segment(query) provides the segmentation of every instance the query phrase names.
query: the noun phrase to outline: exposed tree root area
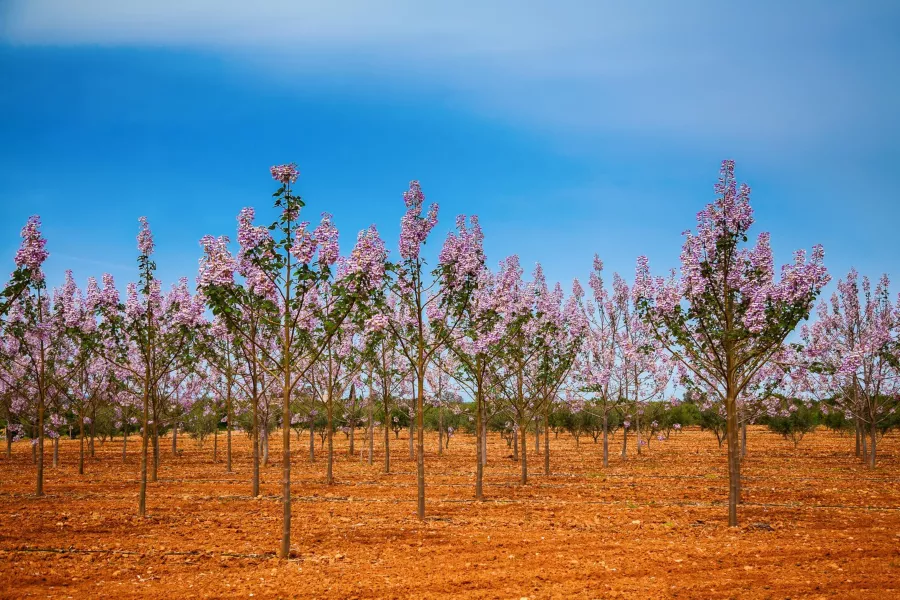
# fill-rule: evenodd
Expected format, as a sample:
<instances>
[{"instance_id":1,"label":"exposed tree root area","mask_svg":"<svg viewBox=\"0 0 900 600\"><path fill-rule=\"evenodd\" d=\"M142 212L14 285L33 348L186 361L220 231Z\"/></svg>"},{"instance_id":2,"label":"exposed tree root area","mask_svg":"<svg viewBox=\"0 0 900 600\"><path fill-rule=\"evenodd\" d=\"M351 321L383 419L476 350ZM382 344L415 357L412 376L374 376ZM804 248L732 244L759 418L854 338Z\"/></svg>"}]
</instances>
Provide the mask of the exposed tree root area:
<instances>
[{"instance_id":1,"label":"exposed tree root area","mask_svg":"<svg viewBox=\"0 0 900 600\"><path fill-rule=\"evenodd\" d=\"M121 463L121 440L106 441L87 464L84 477L77 474L77 441L62 441L59 467L46 469L45 498L33 497L35 470L28 441L14 444L12 458L0 457L0 598L199 598L203 597L446 598L900 598L900 435L892 434L880 442L878 468L870 471L853 456L853 439L822 430L805 437L799 448L759 427L750 429L739 529L726 528L726 456L712 435L689 429L636 455L633 435L626 463L619 458L621 432L612 440L609 469L602 469L601 446L584 437L579 446L566 433L551 439L553 475L547 476L529 438L529 486L518 485L519 470L505 441L491 437L485 482L486 502L474 502L474 438L456 435L442 457L437 456L437 435L429 435L427 453L427 519L423 524L415 518L415 474L404 437L392 441L392 474L383 474L381 437L377 435L375 465L348 455L344 435L337 435L336 485L324 485L324 453L310 464L306 439L295 443L293 557L288 562L275 558L281 529L280 463L262 467L261 498L250 498L249 444L245 435L235 436L234 473L226 474L221 436L218 463L213 463L211 439L200 448L184 435L180 455L172 457L170 441L163 442L158 482L148 485L148 518L137 518L138 442L130 438L127 463Z\"/></svg>"}]
</instances>

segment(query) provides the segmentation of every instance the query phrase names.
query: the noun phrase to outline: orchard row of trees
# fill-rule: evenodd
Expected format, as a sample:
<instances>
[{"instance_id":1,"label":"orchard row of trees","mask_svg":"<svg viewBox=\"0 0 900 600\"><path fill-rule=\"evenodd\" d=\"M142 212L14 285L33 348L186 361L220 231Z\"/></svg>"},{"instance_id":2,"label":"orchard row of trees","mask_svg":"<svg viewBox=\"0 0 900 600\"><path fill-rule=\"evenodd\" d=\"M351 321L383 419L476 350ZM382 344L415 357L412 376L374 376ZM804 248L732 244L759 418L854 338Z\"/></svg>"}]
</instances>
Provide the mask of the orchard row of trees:
<instances>
[{"instance_id":1,"label":"orchard row of trees","mask_svg":"<svg viewBox=\"0 0 900 600\"><path fill-rule=\"evenodd\" d=\"M126 447L129 434L140 434L140 516L146 513L147 482L156 480L160 431L170 428L174 448L179 428L212 433L218 453L218 430L225 426L225 470L232 470L231 440L235 422L244 424L253 441L251 494L259 495L259 460L267 461L271 437L280 433L284 517L280 556L290 555L292 430L309 430L310 457L315 453L315 431L322 431L328 484L333 483L333 435L344 428L351 441L361 428L371 463L376 427L383 434L384 470L390 472L390 432L408 426L410 451L417 464L417 513L425 518L425 409L438 416L441 452L455 424L475 433L474 496L482 500L487 429L500 418L520 453L521 484L528 483L528 430L543 434L543 473L550 474L550 433L566 417L569 432L593 431L603 443L603 465L607 466L609 434L618 427L636 432L638 448L665 427L652 413L663 399L670 413L680 404L671 395L678 388L710 421L721 420L728 449L729 524L736 525L746 424L765 418L787 418L811 402L853 424L859 454L874 468L878 436L897 414L900 305L891 303L886 275L874 286L851 271L811 325L803 325L828 279L822 247L797 252L776 278L768 233L748 246L748 232L753 222L749 188L735 184L733 161L723 162L714 201L698 214L696 231L685 233L680 272L653 278L646 257L639 257L632 286L616 273L608 286L598 256L588 277L588 295L576 278L568 292L547 282L539 263L528 277L515 254L490 267L483 250L483 236L477 217L459 216L430 267L423 251L438 220L438 205L427 205L418 181L405 192L397 257L392 258L374 225L360 232L351 251L342 257L333 216L324 212L315 228L303 218L305 203L293 190L299 174L294 164L271 167L276 184L273 221L258 225L254 208L244 208L237 217L237 246L226 236L204 236L195 290L185 277L165 291L155 274L154 241L147 219L140 219L136 281L126 284L124 300L111 275L88 279L82 291L69 271L62 286L49 291L41 268L48 255L37 216L25 225L14 272L1 297L0 396L8 447L16 435L35 439L36 494L43 495L44 443L72 427L82 442L78 473L83 473L86 429L91 448L98 411L110 413Z\"/></svg>"}]
</instances>

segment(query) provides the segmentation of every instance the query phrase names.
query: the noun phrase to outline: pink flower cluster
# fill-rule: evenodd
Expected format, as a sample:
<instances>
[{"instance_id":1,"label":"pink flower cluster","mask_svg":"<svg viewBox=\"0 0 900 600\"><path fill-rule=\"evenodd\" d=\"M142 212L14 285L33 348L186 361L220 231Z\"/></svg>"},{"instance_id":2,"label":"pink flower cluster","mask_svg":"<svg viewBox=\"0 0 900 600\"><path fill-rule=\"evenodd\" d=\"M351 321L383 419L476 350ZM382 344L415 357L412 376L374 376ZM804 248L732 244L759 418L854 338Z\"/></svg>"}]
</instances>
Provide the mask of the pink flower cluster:
<instances>
[{"instance_id":1,"label":"pink flower cluster","mask_svg":"<svg viewBox=\"0 0 900 600\"><path fill-rule=\"evenodd\" d=\"M40 217L36 215L30 217L21 231L22 242L15 256L15 263L18 268L24 268L30 270L33 283L40 283L44 278L41 266L50 254L45 248L46 244L46 239L42 237L40 230L41 224Z\"/></svg>"},{"instance_id":2,"label":"pink flower cluster","mask_svg":"<svg viewBox=\"0 0 900 600\"><path fill-rule=\"evenodd\" d=\"M437 222L438 204L431 204L426 217L421 216L425 198L418 181L411 181L408 191L404 193L404 200L407 210L401 220L401 227L399 247L401 257L405 260L413 260L419 258L420 248Z\"/></svg>"},{"instance_id":3,"label":"pink flower cluster","mask_svg":"<svg viewBox=\"0 0 900 600\"><path fill-rule=\"evenodd\" d=\"M270 167L270 172L274 180L286 185L296 182L299 175L299 171L295 163L287 163L289 164L277 165Z\"/></svg>"},{"instance_id":4,"label":"pink flower cluster","mask_svg":"<svg viewBox=\"0 0 900 600\"><path fill-rule=\"evenodd\" d=\"M216 238L210 235L206 235L201 238L200 243L205 253L200 259L200 265L197 280L197 286L201 289L211 286L231 286L234 282L234 275L237 265L235 260L228 249L229 237L223 236Z\"/></svg>"},{"instance_id":5,"label":"pink flower cluster","mask_svg":"<svg viewBox=\"0 0 900 600\"><path fill-rule=\"evenodd\" d=\"M137 237L138 247L139 252L144 256L148 256L152 255L154 248L154 243L152 234L146 217L143 216L138 219L141 225L140 231Z\"/></svg>"}]
</instances>

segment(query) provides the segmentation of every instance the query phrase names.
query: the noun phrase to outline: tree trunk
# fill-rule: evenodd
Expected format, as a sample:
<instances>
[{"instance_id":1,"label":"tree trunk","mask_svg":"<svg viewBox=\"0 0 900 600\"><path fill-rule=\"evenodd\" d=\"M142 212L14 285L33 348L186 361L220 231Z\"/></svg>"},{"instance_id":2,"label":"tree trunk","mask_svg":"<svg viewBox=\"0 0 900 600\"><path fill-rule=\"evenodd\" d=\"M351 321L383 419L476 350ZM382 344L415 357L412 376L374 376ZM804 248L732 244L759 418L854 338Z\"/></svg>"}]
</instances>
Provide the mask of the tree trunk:
<instances>
[{"instance_id":1,"label":"tree trunk","mask_svg":"<svg viewBox=\"0 0 900 600\"><path fill-rule=\"evenodd\" d=\"M741 425L741 460L745 459L747 452L747 424L746 422Z\"/></svg>"},{"instance_id":2,"label":"tree trunk","mask_svg":"<svg viewBox=\"0 0 900 600\"><path fill-rule=\"evenodd\" d=\"M373 466L374 454L374 398L370 393L369 397L368 426L368 434L367 438L368 444L368 464Z\"/></svg>"},{"instance_id":3,"label":"tree trunk","mask_svg":"<svg viewBox=\"0 0 900 600\"><path fill-rule=\"evenodd\" d=\"M548 431L549 433L549 408L545 410L544 417L543 431L544 435L544 472L545 476L550 476L550 448Z\"/></svg>"},{"instance_id":4,"label":"tree trunk","mask_svg":"<svg viewBox=\"0 0 900 600\"><path fill-rule=\"evenodd\" d=\"M539 417L535 416L534 422L535 432L535 454L539 456L541 453L540 438L540 434Z\"/></svg>"},{"instance_id":5,"label":"tree trunk","mask_svg":"<svg viewBox=\"0 0 900 600\"><path fill-rule=\"evenodd\" d=\"M443 453L443 408L439 406L438 411L439 421L438 426L439 440L439 444L438 453L441 457Z\"/></svg>"},{"instance_id":6,"label":"tree trunk","mask_svg":"<svg viewBox=\"0 0 900 600\"><path fill-rule=\"evenodd\" d=\"M733 527L738 527L737 512L737 507L740 491L740 452L739 447L736 399L732 397L727 397L726 402L727 441L729 486L728 513L728 526Z\"/></svg>"},{"instance_id":7,"label":"tree trunk","mask_svg":"<svg viewBox=\"0 0 900 600\"><path fill-rule=\"evenodd\" d=\"M329 388L327 397L326 414L327 421L326 428L327 449L326 468L326 485L333 485L333 401L331 392Z\"/></svg>"},{"instance_id":8,"label":"tree trunk","mask_svg":"<svg viewBox=\"0 0 900 600\"><path fill-rule=\"evenodd\" d=\"M520 427L522 452L521 453L521 485L527 485L527 433L524 421Z\"/></svg>"},{"instance_id":9,"label":"tree trunk","mask_svg":"<svg viewBox=\"0 0 900 600\"><path fill-rule=\"evenodd\" d=\"M351 456L355 455L355 423L352 418L349 427L349 447L348 454Z\"/></svg>"},{"instance_id":10,"label":"tree trunk","mask_svg":"<svg viewBox=\"0 0 900 600\"><path fill-rule=\"evenodd\" d=\"M172 455L177 457L177 441L178 423L176 420L173 425L172 432Z\"/></svg>"},{"instance_id":11,"label":"tree trunk","mask_svg":"<svg viewBox=\"0 0 900 600\"><path fill-rule=\"evenodd\" d=\"M862 444L862 448L861 452L860 459L863 463L867 463L869 454L868 445L868 436L865 431L864 424L860 423L860 437Z\"/></svg>"},{"instance_id":12,"label":"tree trunk","mask_svg":"<svg viewBox=\"0 0 900 600\"><path fill-rule=\"evenodd\" d=\"M415 415L410 415L409 432L408 444L409 448L409 456L410 460L415 460L415 444L414 440L415 426Z\"/></svg>"},{"instance_id":13,"label":"tree trunk","mask_svg":"<svg viewBox=\"0 0 900 600\"><path fill-rule=\"evenodd\" d=\"M12 434L9 429L9 422L7 422L6 436L6 458L11 460L12 448Z\"/></svg>"},{"instance_id":14,"label":"tree trunk","mask_svg":"<svg viewBox=\"0 0 900 600\"><path fill-rule=\"evenodd\" d=\"M424 455L424 374L425 366L420 347L417 405L416 410L417 458L417 515L420 520L425 520L425 478Z\"/></svg>"},{"instance_id":15,"label":"tree trunk","mask_svg":"<svg viewBox=\"0 0 900 600\"><path fill-rule=\"evenodd\" d=\"M476 381L476 423L475 427L476 437L476 474L475 497L476 501L483 501L483 475L484 469L483 454L484 450L482 441L483 401L481 394L481 390L480 381ZM478 364L480 365L480 359Z\"/></svg>"},{"instance_id":16,"label":"tree trunk","mask_svg":"<svg viewBox=\"0 0 900 600\"><path fill-rule=\"evenodd\" d=\"M59 449L59 436L53 438L53 455L52 464L53 468L58 467Z\"/></svg>"},{"instance_id":17,"label":"tree trunk","mask_svg":"<svg viewBox=\"0 0 900 600\"><path fill-rule=\"evenodd\" d=\"M482 462L483 466L487 465L488 450L488 446L487 441L488 435L487 418L485 414L484 407L484 403L482 400L482 434L481 438L482 450Z\"/></svg>"},{"instance_id":18,"label":"tree trunk","mask_svg":"<svg viewBox=\"0 0 900 600\"><path fill-rule=\"evenodd\" d=\"M84 460L85 456L84 439L84 420L82 414L79 419L79 466L78 471L79 475L84 475ZM124 457L124 450L123 455Z\"/></svg>"},{"instance_id":19,"label":"tree trunk","mask_svg":"<svg viewBox=\"0 0 900 600\"><path fill-rule=\"evenodd\" d=\"M389 409L389 397L386 387L383 391L384 419L383 427L384 435L384 474L390 474L390 442L389 437L391 421L390 423L391 416Z\"/></svg>"},{"instance_id":20,"label":"tree trunk","mask_svg":"<svg viewBox=\"0 0 900 600\"><path fill-rule=\"evenodd\" d=\"M608 413L604 411L603 418L603 467L606 468L609 466L608 428Z\"/></svg>"},{"instance_id":21,"label":"tree trunk","mask_svg":"<svg viewBox=\"0 0 900 600\"><path fill-rule=\"evenodd\" d=\"M151 469L150 482L157 482L158 478L159 449L158 419L155 414L152 430L153 458Z\"/></svg>"},{"instance_id":22,"label":"tree trunk","mask_svg":"<svg viewBox=\"0 0 900 600\"><path fill-rule=\"evenodd\" d=\"M231 386L229 380L228 391L226 402L226 473L232 473L232 409Z\"/></svg>"},{"instance_id":23,"label":"tree trunk","mask_svg":"<svg viewBox=\"0 0 900 600\"><path fill-rule=\"evenodd\" d=\"M218 423L217 422L214 431L214 463L218 463L217 450L218 427Z\"/></svg>"},{"instance_id":24,"label":"tree trunk","mask_svg":"<svg viewBox=\"0 0 900 600\"><path fill-rule=\"evenodd\" d=\"M627 461L627 447L628 429L623 426L623 438L621 454L622 461Z\"/></svg>"},{"instance_id":25,"label":"tree trunk","mask_svg":"<svg viewBox=\"0 0 900 600\"><path fill-rule=\"evenodd\" d=\"M145 376L145 390L143 400L143 418L142 439L141 462L141 476L139 496L139 516L143 518L146 514L146 498L148 459L148 448L150 436L149 423L149 382L150 376L148 367Z\"/></svg>"},{"instance_id":26,"label":"tree trunk","mask_svg":"<svg viewBox=\"0 0 900 600\"><path fill-rule=\"evenodd\" d=\"M514 447L513 450L514 454L513 459L518 462L520 460L519 451L519 441L518 443L519 435L519 431L514 429L512 433L513 433L513 443Z\"/></svg>"},{"instance_id":27,"label":"tree trunk","mask_svg":"<svg viewBox=\"0 0 900 600\"><path fill-rule=\"evenodd\" d=\"M93 459L95 458L95 444L94 444L96 428L96 406L92 410L92 415L90 431L90 442L89 446L90 454L90 458Z\"/></svg>"},{"instance_id":28,"label":"tree trunk","mask_svg":"<svg viewBox=\"0 0 900 600\"><path fill-rule=\"evenodd\" d=\"M854 419L855 439L855 456L860 458L861 454L861 439L860 424L858 419Z\"/></svg>"},{"instance_id":29,"label":"tree trunk","mask_svg":"<svg viewBox=\"0 0 900 600\"><path fill-rule=\"evenodd\" d=\"M875 469L876 465L876 441L877 429L875 419L873 416L870 426L871 444L868 465L870 469Z\"/></svg>"}]
</instances>

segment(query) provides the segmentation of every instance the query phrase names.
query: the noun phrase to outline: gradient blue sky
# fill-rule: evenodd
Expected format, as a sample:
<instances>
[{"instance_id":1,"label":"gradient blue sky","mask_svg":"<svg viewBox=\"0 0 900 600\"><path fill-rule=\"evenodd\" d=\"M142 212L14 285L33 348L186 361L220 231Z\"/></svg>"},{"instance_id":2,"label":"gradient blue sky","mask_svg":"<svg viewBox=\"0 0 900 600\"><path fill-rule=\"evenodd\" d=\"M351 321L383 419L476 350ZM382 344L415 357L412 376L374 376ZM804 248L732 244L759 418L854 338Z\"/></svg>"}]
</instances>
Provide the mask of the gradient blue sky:
<instances>
[{"instance_id":1,"label":"gradient blue sky","mask_svg":"<svg viewBox=\"0 0 900 600\"><path fill-rule=\"evenodd\" d=\"M269 164L296 161L301 169L300 189L312 214L333 212L346 250L358 231L374 221L394 249L407 181L419 178L428 199L442 205L433 253L458 213L481 215L490 262L516 252L527 267L540 260L552 280L586 279L594 252L631 280L637 254L647 254L656 273L677 265L683 230L693 226L695 213L711 198L720 159L735 158L739 178L753 187L758 231L770 230L778 263L790 260L792 250L823 242L831 273L842 276L852 264L869 276L900 273L897 245L900 172L900 1L680 2L468 2L292 2L0 0L0 269L11 270L19 230L29 214L41 214L51 256L46 267L52 285L71 267L79 280L111 271L122 284L135 276L137 217L147 214L157 239L159 274L165 280L195 275L202 234L234 234L236 213L249 204L262 216L271 216Z\"/></svg>"}]
</instances>

